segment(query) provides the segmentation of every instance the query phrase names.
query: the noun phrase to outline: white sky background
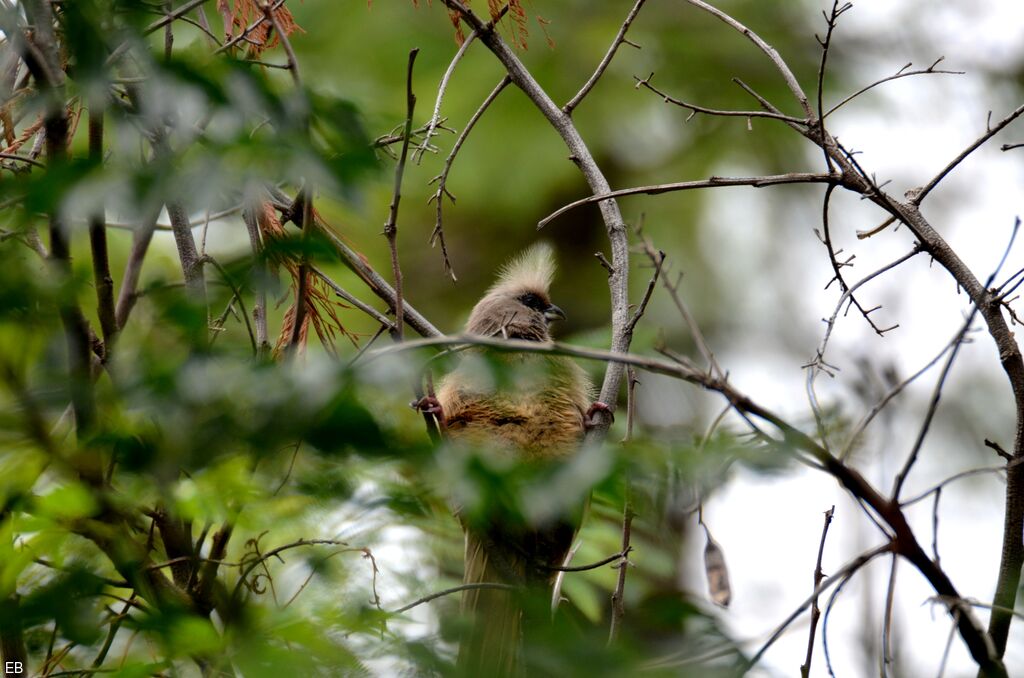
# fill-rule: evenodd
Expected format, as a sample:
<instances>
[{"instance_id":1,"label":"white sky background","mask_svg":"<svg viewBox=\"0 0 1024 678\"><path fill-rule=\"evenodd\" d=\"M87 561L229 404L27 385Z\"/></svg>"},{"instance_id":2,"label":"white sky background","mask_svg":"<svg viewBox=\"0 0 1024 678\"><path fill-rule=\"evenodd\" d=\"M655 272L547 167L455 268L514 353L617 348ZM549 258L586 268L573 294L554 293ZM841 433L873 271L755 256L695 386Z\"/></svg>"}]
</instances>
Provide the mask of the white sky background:
<instances>
[{"instance_id":1,"label":"white sky background","mask_svg":"<svg viewBox=\"0 0 1024 678\"><path fill-rule=\"evenodd\" d=\"M830 131L862 154L857 159L896 195L925 182L984 131L988 109L997 121L1021 102L984 82L976 67L1020 62L1024 44L1024 5L1017 0L966 1L935 3L861 2L841 18L835 41L872 34L880 25L895 41L885 49L857 55L859 77L864 84L893 73L910 60L920 68L945 55L941 68L967 71L967 75L913 77L885 84L865 96L875 98L872 106L851 105L830 119ZM810 231L820 225L820 202L772 208L764 191L749 191L741 196L722 191L708 210L715 224L705 224L703 247L731 255L707 258L729 263L721 276L751 275L739 322L749 324L729 346L714 347L735 384L760 403L800 422L809 411L800 362L812 359L816 346L765 345L766 338L787 336L775 323L796 321L807 327L832 313L839 291L820 289L832 277L824 249ZM776 478L742 472L706 504L705 517L727 557L734 602L721 616L736 638L750 640L749 649L758 648L770 631L809 595L824 510L837 506L822 565L827 574L883 539L833 479L808 469ZM968 308L965 294L958 297L952 279L922 256L864 287L859 296L866 307L885 304L874 318L883 326L898 322L901 327L880 340L854 311L838 324L827 355L843 370L836 379L818 378L818 396L823 405L853 402L843 412L856 420L863 411L850 390L860 373L854 358L867 356L877 368L893 362L905 377L928 362L956 333ZM924 203L923 213L983 281L1002 255L1015 216L1024 214L1024 163L1021 151L999 152L1000 144L1024 141L1024 125L1012 125L958 168ZM902 496L909 497L963 468L998 464L999 459L981 446L984 435L1012 442L1012 400L991 339L982 331L963 349L947 385L946 398ZM1004 484L994 476L960 482L943 491L938 544L943 566L963 596L990 602L1000 554ZM828 636L837 676L878 675L878 657L865 655L863 639L872 637L878 647L889 566L887 556L863 571L847 586L832 615ZM894 645L903 675L936 676L951 623L941 607L927 603L934 591L905 561L898 573ZM894 404L902 413L889 428L877 420L868 443L871 461L859 466L867 478L887 493L914 440L939 367L928 373ZM904 230L857 242L851 234L881 223L880 210L835 192L832 229L841 246L857 256L855 268L843 270L852 282L910 250L914 239ZM942 428L957 390L969 390L982 415L972 453L944 446ZM808 623L806 614L768 653L755 675L797 675L805 655ZM1024 628L1018 619L1012 628L1006 660L1011 676L1024 670ZM975 676L975 666L958 636L952 646L945 676ZM909 511L921 546L931 549L931 500ZM696 539L685 554L692 583L702 581L702 539ZM786 237L786 259L767 266L760 254L773 239ZM1003 277L1024 266L1024 244L1019 241L1004 267ZM820 644L815 649L812 676L828 676ZM987 611L977 610L978 619L987 624Z\"/></svg>"}]
</instances>

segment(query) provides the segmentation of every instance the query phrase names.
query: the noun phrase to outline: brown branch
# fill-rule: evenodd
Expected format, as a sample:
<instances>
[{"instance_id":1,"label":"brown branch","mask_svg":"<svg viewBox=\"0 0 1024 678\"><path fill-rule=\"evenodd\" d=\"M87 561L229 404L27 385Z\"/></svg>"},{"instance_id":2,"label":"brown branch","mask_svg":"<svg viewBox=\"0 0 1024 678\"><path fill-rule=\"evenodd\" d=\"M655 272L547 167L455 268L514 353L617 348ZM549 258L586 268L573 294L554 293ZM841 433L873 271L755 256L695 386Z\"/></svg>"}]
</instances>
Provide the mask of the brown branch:
<instances>
[{"instance_id":1,"label":"brown branch","mask_svg":"<svg viewBox=\"0 0 1024 678\"><path fill-rule=\"evenodd\" d=\"M950 344L951 349L933 390L928 409L912 448L894 481L892 493L892 501L899 501L899 495L905 481L917 459L925 438L936 413L944 385L949 374L963 344L964 340L977 312L977 307L974 307L965 321L960 331Z\"/></svg>"},{"instance_id":2,"label":"brown branch","mask_svg":"<svg viewBox=\"0 0 1024 678\"><path fill-rule=\"evenodd\" d=\"M182 204L176 200L167 201L166 206L186 285L193 302L206 307L206 286L203 268L193 235L187 212Z\"/></svg>"},{"instance_id":3,"label":"brown branch","mask_svg":"<svg viewBox=\"0 0 1024 678\"><path fill-rule=\"evenodd\" d=\"M770 175L755 177L722 177L714 176L708 179L643 186L599 193L570 203L550 214L538 222L538 230L542 228L555 219L572 210L585 205L610 199L640 194L653 195L678 191L731 186L747 186L758 187L789 184L834 182L837 177L829 174L813 173L790 173L781 175Z\"/></svg>"},{"instance_id":4,"label":"brown branch","mask_svg":"<svg viewBox=\"0 0 1024 678\"><path fill-rule=\"evenodd\" d=\"M455 203L455 197L447 190L447 180L456 156L473 128L491 104L511 81L509 76L505 75L472 116L457 139L446 159L442 173L431 179L430 183L438 182L438 189L429 200L436 200L436 218L435 227L430 238L431 247L439 240L441 247L445 271L455 282L456 278L448 254L444 234L442 220L443 204L445 195Z\"/></svg>"},{"instance_id":5,"label":"brown branch","mask_svg":"<svg viewBox=\"0 0 1024 678\"><path fill-rule=\"evenodd\" d=\"M1024 359L1003 317L1001 307L954 251L923 216L918 208L920 202L935 185L974 150L1024 111L1021 106L988 131L952 161L933 179L915 193L909 202L902 203L885 194L848 151L819 126L813 126L802 134L827 152L840 170L840 185L870 200L907 225L924 249L942 265L968 294L985 319L999 352L1001 362L1013 389L1018 424L1024 420ZM995 596L997 606L1013 609L1024 559L1024 467L1015 467L1008 474L1003 553ZM1000 676L1007 674L1000 658L1004 651L1011 617L996 610L990 619L989 634L980 633L973 620L965 623L965 614L959 615L958 628L973 657L983 672ZM933 585L951 586L943 572L927 558L915 543L908 557ZM755 42L759 40L754 33L718 10L712 10L714 14ZM1024 426L1018 425L1014 448L1015 458L1024 455ZM777 55L768 54L784 74L788 69ZM797 87L793 92L806 108L806 102ZM689 0L691 4L704 5L700 0Z\"/></svg>"},{"instance_id":6,"label":"brown branch","mask_svg":"<svg viewBox=\"0 0 1024 678\"><path fill-rule=\"evenodd\" d=\"M406 77L406 96L407 112L404 129L404 138L395 172L393 194L388 216L384 226L384 234L388 242L391 258L392 271L395 283L395 313L396 317L394 335L399 342L403 339L404 321L404 304L402 284L403 283L397 248L397 218L401 194L401 188L408 152L416 99L412 86L413 68L419 49L415 48L409 52Z\"/></svg>"},{"instance_id":7,"label":"brown branch","mask_svg":"<svg viewBox=\"0 0 1024 678\"><path fill-rule=\"evenodd\" d=\"M844 581L850 576L876 557L884 553L893 552L895 547L893 543L886 543L859 555L842 567L831 576L826 578L817 585L811 595L800 604L773 632L769 638L747 662L745 666L748 669L756 665L764 654L782 635L792 622L796 620L803 612L816 601L820 594L832 587L836 582Z\"/></svg>"},{"instance_id":8,"label":"brown branch","mask_svg":"<svg viewBox=\"0 0 1024 678\"><path fill-rule=\"evenodd\" d=\"M687 123L697 112L713 116L751 118L761 118L774 119L800 125L806 125L807 121L802 119L770 111L738 111L713 109L689 103L671 96L650 84L654 75L653 71L647 78L642 79L634 76L636 83L635 88L644 87L661 97L665 103L669 103L691 111L691 115L686 118Z\"/></svg>"},{"instance_id":9,"label":"brown branch","mask_svg":"<svg viewBox=\"0 0 1024 678\"><path fill-rule=\"evenodd\" d=\"M808 102L808 98L800 86L795 76L776 50L759 36L734 18L701 0L686 0L691 4L711 14L733 28L757 46L773 63L782 76L793 95L797 100L808 119L813 118L813 113Z\"/></svg>"},{"instance_id":10,"label":"brown branch","mask_svg":"<svg viewBox=\"0 0 1024 678\"><path fill-rule=\"evenodd\" d=\"M611 597L612 610L610 619L608 643L613 643L617 640L625 613L625 607L624 594L627 572L630 562L624 555L622 560L618 565L618 574L615 587ZM622 533L622 553L627 554L632 550L631 541L632 522L635 515L633 508L631 493L631 482L628 475L625 482L625 494L623 508ZM636 382L631 370L629 388L631 393L635 387ZM634 403L631 397L630 404Z\"/></svg>"},{"instance_id":11,"label":"brown branch","mask_svg":"<svg viewBox=\"0 0 1024 678\"><path fill-rule=\"evenodd\" d=\"M263 245L259 225L259 213L263 208L263 201L257 196L251 196L243 210L243 217L252 250L254 262L254 276L256 283L253 319L256 327L255 336L257 347L257 355L262 356L269 355L270 349L267 313L267 296L266 289L269 272L264 259Z\"/></svg>"},{"instance_id":12,"label":"brown branch","mask_svg":"<svg viewBox=\"0 0 1024 678\"><path fill-rule=\"evenodd\" d=\"M304 326L309 304L308 296L309 276L309 247L314 213L312 188L308 185L303 187L297 200L301 200L302 214L302 234L301 238L302 252L298 269L296 291L295 311L291 334L286 350L297 354L302 339Z\"/></svg>"},{"instance_id":13,"label":"brown branch","mask_svg":"<svg viewBox=\"0 0 1024 678\"><path fill-rule=\"evenodd\" d=\"M37 167L45 169L46 165L38 161L31 158L12 153L0 152L0 159L25 163Z\"/></svg>"},{"instance_id":14,"label":"brown branch","mask_svg":"<svg viewBox=\"0 0 1024 678\"><path fill-rule=\"evenodd\" d=\"M488 589L514 591L517 587L507 584L481 582L458 585L423 597L389 613L391 615L396 615L407 611L422 604L429 602L441 597L468 590Z\"/></svg>"},{"instance_id":15,"label":"brown branch","mask_svg":"<svg viewBox=\"0 0 1024 678\"><path fill-rule=\"evenodd\" d=\"M163 18L152 23L144 29L143 34L147 35L154 32L180 18L189 12L207 2L209 0L187 0L182 6L175 10L166 13Z\"/></svg>"},{"instance_id":16,"label":"brown branch","mask_svg":"<svg viewBox=\"0 0 1024 678\"><path fill-rule=\"evenodd\" d=\"M623 550L596 562L580 566L559 566L543 564L536 565L543 570L562 572L580 572L594 570L618 561L624 562L632 548L627 545Z\"/></svg>"},{"instance_id":17,"label":"brown branch","mask_svg":"<svg viewBox=\"0 0 1024 678\"><path fill-rule=\"evenodd\" d=\"M961 152L925 185L916 191L910 201L911 205L916 206L958 165L971 154L1000 131L1024 113L1024 103L993 126L988 126L985 133Z\"/></svg>"},{"instance_id":18,"label":"brown branch","mask_svg":"<svg viewBox=\"0 0 1024 678\"><path fill-rule=\"evenodd\" d=\"M896 584L896 578L899 560L893 553L890 570L883 616L882 649L880 657L880 675L884 678L890 675L890 669L893 662L892 655L892 623Z\"/></svg>"},{"instance_id":19,"label":"brown branch","mask_svg":"<svg viewBox=\"0 0 1024 678\"><path fill-rule=\"evenodd\" d=\"M32 39L23 41L34 48L22 55L27 67L40 87L45 108L44 130L48 172L59 172L69 164L69 127L68 112L64 100L64 73L60 66L59 48L54 31L54 17L49 0L33 0L24 4L25 11L34 28ZM80 441L89 432L94 422L95 406L91 375L91 330L76 301L70 294L65 293L58 306L65 336L69 365L69 383L76 427ZM59 280L70 280L72 273L68 225L55 204L48 215L51 259ZM94 469L87 469L86 475L90 481L99 481L103 476Z\"/></svg>"},{"instance_id":20,"label":"brown branch","mask_svg":"<svg viewBox=\"0 0 1024 678\"><path fill-rule=\"evenodd\" d=\"M286 31L282 30L280 23L276 14L276 8L269 2L264 1L259 5L262 11L265 19L271 23L273 28L277 33L287 57L287 67L290 72L296 87L302 89L302 81L298 62Z\"/></svg>"},{"instance_id":21,"label":"brown branch","mask_svg":"<svg viewBox=\"0 0 1024 678\"><path fill-rule=\"evenodd\" d=\"M102 206L89 218L89 235L91 248L94 280L97 299L97 312L103 337L105 351L104 360L109 359L114 337L118 330L113 293L114 284L111 274L106 234L104 210ZM89 161L98 167L103 162L104 108L101 101L94 101L89 111L88 131L89 141Z\"/></svg>"},{"instance_id":22,"label":"brown branch","mask_svg":"<svg viewBox=\"0 0 1024 678\"><path fill-rule=\"evenodd\" d=\"M840 108L854 99L877 86L901 78L919 75L936 74L940 74L963 75L964 71L935 70L935 66L942 61L945 57L940 57L928 67L930 68L912 71L906 71L913 63L908 63L904 66L895 74L876 81L862 88L844 99L832 107L821 116L823 118L827 117Z\"/></svg>"},{"instance_id":23,"label":"brown branch","mask_svg":"<svg viewBox=\"0 0 1024 678\"><path fill-rule=\"evenodd\" d=\"M619 47L626 41L625 35L644 4L646 0L636 0L620 27L618 32L606 53L591 76L576 94L561 108L566 115L571 115L574 110L590 92L602 76L614 57Z\"/></svg>"},{"instance_id":24,"label":"brown branch","mask_svg":"<svg viewBox=\"0 0 1024 678\"><path fill-rule=\"evenodd\" d=\"M365 313L390 331L394 331L395 323L378 311L345 290L336 282L318 268L313 266L310 271L323 281L337 296Z\"/></svg>"},{"instance_id":25,"label":"brown branch","mask_svg":"<svg viewBox=\"0 0 1024 678\"><path fill-rule=\"evenodd\" d=\"M832 37L840 15L851 8L852 4L848 2L840 6L838 0L834 0L831 11L827 14L823 13L826 19L827 29L825 39L818 39L822 49L817 76L816 91L818 135L824 139L825 134L823 108L824 82L828 58L832 41ZM833 162L827 151L822 150L827 170L831 173L834 168Z\"/></svg>"},{"instance_id":26,"label":"brown branch","mask_svg":"<svg viewBox=\"0 0 1024 678\"><path fill-rule=\"evenodd\" d=\"M346 542L334 539L300 539L261 554L243 563L241 569L238 580L229 599L236 600L250 573L256 568L262 565L269 559L278 557L280 553L296 548L303 547L321 545L348 546ZM363 548L346 548L345 551L363 551Z\"/></svg>"},{"instance_id":27,"label":"brown branch","mask_svg":"<svg viewBox=\"0 0 1024 678\"><path fill-rule=\"evenodd\" d=\"M143 219L143 223L133 231L132 243L124 271L121 285L116 306L116 321L119 329L124 327L138 297L138 286L144 261L155 230L156 224L159 214L159 209L155 209Z\"/></svg>"},{"instance_id":28,"label":"brown branch","mask_svg":"<svg viewBox=\"0 0 1024 678\"><path fill-rule=\"evenodd\" d=\"M24 640L23 626L20 599L17 592L13 592L0 601L0 660L6 665L21 667L19 673L28 673L28 655ZM15 676L14 671L9 674L5 671L3 675Z\"/></svg>"},{"instance_id":29,"label":"brown branch","mask_svg":"<svg viewBox=\"0 0 1024 678\"><path fill-rule=\"evenodd\" d=\"M815 634L821 612L818 606L818 597L814 596L811 602L811 615L806 654L804 663L800 667L801 678L808 678L810 671L813 654ZM824 578L822 567L823 552L828 531L834 514L834 504L830 509L824 512L824 522L820 539L815 568L813 574L814 590L818 589Z\"/></svg>"}]
</instances>

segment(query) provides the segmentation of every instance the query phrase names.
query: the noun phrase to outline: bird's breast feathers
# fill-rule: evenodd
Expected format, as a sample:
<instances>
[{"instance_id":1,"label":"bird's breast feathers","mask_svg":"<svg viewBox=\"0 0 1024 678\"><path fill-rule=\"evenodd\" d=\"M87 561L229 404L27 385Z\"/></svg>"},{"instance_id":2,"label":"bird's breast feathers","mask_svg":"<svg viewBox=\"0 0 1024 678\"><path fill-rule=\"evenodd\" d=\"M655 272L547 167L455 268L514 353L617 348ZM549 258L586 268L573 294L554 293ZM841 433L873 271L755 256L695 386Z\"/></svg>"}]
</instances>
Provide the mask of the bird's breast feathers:
<instances>
[{"instance_id":1,"label":"bird's breast feathers","mask_svg":"<svg viewBox=\"0 0 1024 678\"><path fill-rule=\"evenodd\" d=\"M449 436L452 440L484 449L517 454L530 458L560 457L573 453L584 435L584 415L591 399L591 385L583 370L568 358L543 356L524 356L522 360L489 362L479 353L467 356L461 365L443 381L437 395L445 415Z\"/></svg>"}]
</instances>

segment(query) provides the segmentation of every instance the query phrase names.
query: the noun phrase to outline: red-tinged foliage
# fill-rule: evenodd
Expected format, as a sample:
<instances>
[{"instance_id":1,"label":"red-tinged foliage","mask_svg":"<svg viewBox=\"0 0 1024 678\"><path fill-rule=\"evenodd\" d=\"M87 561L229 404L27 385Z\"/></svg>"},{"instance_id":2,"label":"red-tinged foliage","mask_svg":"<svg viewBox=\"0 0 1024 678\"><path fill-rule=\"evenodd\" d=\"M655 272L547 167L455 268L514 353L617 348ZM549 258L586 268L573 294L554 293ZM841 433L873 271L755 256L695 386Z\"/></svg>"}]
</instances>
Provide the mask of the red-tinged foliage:
<instances>
[{"instance_id":1,"label":"red-tinged foliage","mask_svg":"<svg viewBox=\"0 0 1024 678\"><path fill-rule=\"evenodd\" d=\"M307 271L306 286L306 310L298 338L300 351L305 349L309 326L312 325L322 345L332 355L337 355L334 343L339 333L357 345L357 336L345 328L337 314L338 308L350 308L337 301L322 279ZM272 205L265 203L257 221L265 244L285 239L285 229ZM294 299L298 289L301 267L294 257L275 254L277 248L270 248L270 264L276 267L285 266L292 279L290 296ZM288 345L293 333L297 304L293 301L285 314L274 350L275 357L281 355ZM314 218L320 219L314 209Z\"/></svg>"},{"instance_id":2,"label":"red-tinged foliage","mask_svg":"<svg viewBox=\"0 0 1024 678\"><path fill-rule=\"evenodd\" d=\"M263 15L263 10L256 0L218 0L217 8L223 19L225 36L230 40L233 36L243 32ZM270 22L264 21L246 35L249 57L259 56L262 52L279 44L280 36L273 32L273 27ZM272 12L285 36L290 35L295 31L304 32L302 28L295 23L293 16L288 8L283 5Z\"/></svg>"}]
</instances>

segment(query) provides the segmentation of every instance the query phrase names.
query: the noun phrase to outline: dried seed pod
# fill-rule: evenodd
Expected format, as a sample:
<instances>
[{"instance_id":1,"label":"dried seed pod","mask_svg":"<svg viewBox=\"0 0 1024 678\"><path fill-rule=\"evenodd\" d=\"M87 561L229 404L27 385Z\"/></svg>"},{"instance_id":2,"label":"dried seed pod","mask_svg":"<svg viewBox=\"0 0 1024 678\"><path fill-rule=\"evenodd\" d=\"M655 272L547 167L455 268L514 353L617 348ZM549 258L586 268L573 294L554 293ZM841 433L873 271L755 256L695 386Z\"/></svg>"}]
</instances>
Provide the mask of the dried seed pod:
<instances>
[{"instance_id":1,"label":"dried seed pod","mask_svg":"<svg viewBox=\"0 0 1024 678\"><path fill-rule=\"evenodd\" d=\"M708 583L710 597L714 603L727 608L731 600L731 588L723 551L717 542L712 537L708 528L704 525L705 534L707 541L704 552L705 570Z\"/></svg>"}]
</instances>

